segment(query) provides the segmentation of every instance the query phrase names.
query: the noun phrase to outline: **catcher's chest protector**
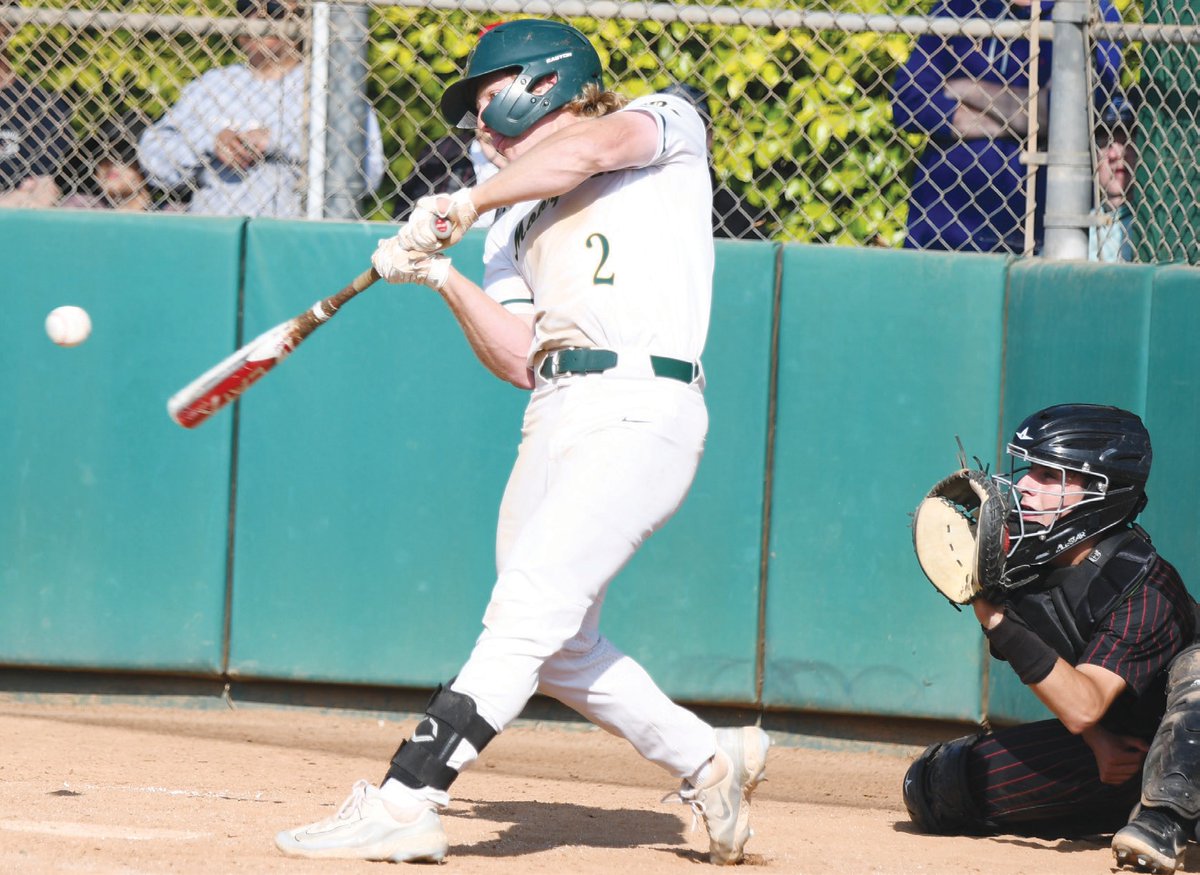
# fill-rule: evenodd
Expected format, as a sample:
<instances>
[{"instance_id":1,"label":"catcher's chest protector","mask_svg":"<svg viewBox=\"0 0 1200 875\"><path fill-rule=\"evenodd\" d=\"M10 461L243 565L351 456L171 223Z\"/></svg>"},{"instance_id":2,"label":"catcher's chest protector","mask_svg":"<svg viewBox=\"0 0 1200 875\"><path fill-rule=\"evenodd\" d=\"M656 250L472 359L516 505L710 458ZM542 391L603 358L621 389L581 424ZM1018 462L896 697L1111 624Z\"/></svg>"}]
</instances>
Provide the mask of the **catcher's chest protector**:
<instances>
[{"instance_id":1,"label":"catcher's chest protector","mask_svg":"<svg viewBox=\"0 0 1200 875\"><path fill-rule=\"evenodd\" d=\"M1075 666L1099 624L1140 587L1157 559L1157 554L1150 542L1135 530L1125 530L1102 541L1081 564L1066 568L1054 569L1044 576L1041 584L1034 583L1015 592L1007 605L1065 660Z\"/></svg>"}]
</instances>

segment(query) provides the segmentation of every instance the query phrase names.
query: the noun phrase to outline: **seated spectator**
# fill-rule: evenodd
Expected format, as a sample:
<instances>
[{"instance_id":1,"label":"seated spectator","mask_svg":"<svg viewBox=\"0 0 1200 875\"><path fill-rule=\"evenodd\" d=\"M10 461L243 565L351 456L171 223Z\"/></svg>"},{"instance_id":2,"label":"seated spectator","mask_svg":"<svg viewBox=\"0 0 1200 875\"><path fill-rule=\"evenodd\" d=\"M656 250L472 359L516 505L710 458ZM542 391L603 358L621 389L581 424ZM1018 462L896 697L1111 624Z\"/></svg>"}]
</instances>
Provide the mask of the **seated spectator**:
<instances>
[{"instance_id":1,"label":"seated spectator","mask_svg":"<svg viewBox=\"0 0 1200 875\"><path fill-rule=\"evenodd\" d=\"M1089 226L1088 260L1104 262L1127 262L1133 260L1133 216L1128 197L1137 161L1137 153L1133 140L1135 112L1129 100L1117 94L1103 110L1096 131L1096 178L1101 200L1092 213L1101 223Z\"/></svg>"},{"instance_id":2,"label":"seated spectator","mask_svg":"<svg viewBox=\"0 0 1200 875\"><path fill-rule=\"evenodd\" d=\"M926 34L919 37L907 62L898 70L893 85L893 119L899 129L929 137L914 167L908 208L906 248L986 252L1023 253L1025 246L1027 168L1020 159L1031 130L1029 113L1030 81L1030 41ZM1032 0L941 0L932 11L935 16L952 18L1029 19ZM1036 122L1039 134L1046 134L1051 90L1052 41L1042 40L1035 80L1039 87ZM1102 91L1111 91L1120 57L1119 50L1110 43L1097 43L1096 52ZM1040 248L1045 200L1045 167L1035 177L1034 245ZM1110 0L1098 0L1104 21L1120 20ZM1049 21L1054 3L1046 1L1039 7L1042 20Z\"/></svg>"},{"instance_id":3,"label":"seated spectator","mask_svg":"<svg viewBox=\"0 0 1200 875\"><path fill-rule=\"evenodd\" d=\"M148 124L140 113L130 112L118 119L106 120L93 135L85 140L72 162L72 175L75 181L75 190L60 202L60 207L86 209L110 209L126 211L179 210L179 204L169 202L163 193L149 184L137 159L136 142Z\"/></svg>"},{"instance_id":4,"label":"seated spectator","mask_svg":"<svg viewBox=\"0 0 1200 875\"><path fill-rule=\"evenodd\" d=\"M766 228L771 213L764 207L754 208L748 204L725 183L718 180L715 170L711 165L712 157L711 153L714 137L712 114L708 106L706 96L702 90L694 86L682 83L674 83L664 88L661 92L682 97L694 105L705 123L708 134L708 145L710 156L710 173L713 190L713 223L714 237L763 240L770 238Z\"/></svg>"},{"instance_id":5,"label":"seated spectator","mask_svg":"<svg viewBox=\"0 0 1200 875\"><path fill-rule=\"evenodd\" d=\"M425 196L472 186L484 181L498 171L497 161L503 161L485 137L467 129L453 128L421 153L412 172L400 188L400 196L395 214L397 220L404 221L418 199ZM476 227L488 227L494 219L494 211L489 211L479 216Z\"/></svg>"},{"instance_id":6,"label":"seated spectator","mask_svg":"<svg viewBox=\"0 0 1200 875\"><path fill-rule=\"evenodd\" d=\"M305 126L305 75L297 41L276 35L248 35L237 37L238 46L246 54L247 63L212 69L185 87L177 103L141 136L138 155L151 183L163 189L173 189L186 184L195 188L188 210L195 214L302 217L303 145ZM374 113L367 113L367 151L362 165L367 190L377 189L384 171L382 139ZM248 18L286 20L299 14L295 0L237 0L238 13Z\"/></svg>"},{"instance_id":7,"label":"seated spectator","mask_svg":"<svg viewBox=\"0 0 1200 875\"><path fill-rule=\"evenodd\" d=\"M7 54L7 46L12 29L0 22L0 207L51 207L58 201L61 193L54 179L72 146L68 107L63 99L25 81L16 75Z\"/></svg>"}]
</instances>

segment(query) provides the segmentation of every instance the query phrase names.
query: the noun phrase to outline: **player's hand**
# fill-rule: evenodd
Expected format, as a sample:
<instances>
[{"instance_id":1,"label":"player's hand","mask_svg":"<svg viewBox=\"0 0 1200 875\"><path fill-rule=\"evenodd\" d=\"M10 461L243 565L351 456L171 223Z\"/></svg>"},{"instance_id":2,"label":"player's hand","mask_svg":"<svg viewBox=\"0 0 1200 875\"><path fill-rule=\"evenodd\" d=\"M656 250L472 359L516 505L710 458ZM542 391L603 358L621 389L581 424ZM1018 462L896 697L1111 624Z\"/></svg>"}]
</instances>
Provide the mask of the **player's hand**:
<instances>
[{"instance_id":1,"label":"player's hand","mask_svg":"<svg viewBox=\"0 0 1200 875\"><path fill-rule=\"evenodd\" d=\"M213 154L217 161L233 169L246 170L262 156L255 150L253 143L246 140L243 132L230 128L226 128L218 132L214 141Z\"/></svg>"},{"instance_id":2,"label":"player's hand","mask_svg":"<svg viewBox=\"0 0 1200 875\"><path fill-rule=\"evenodd\" d=\"M25 178L16 188L0 195L0 207L45 208L54 206L61 197L62 193L52 177L46 176L39 176Z\"/></svg>"},{"instance_id":3,"label":"player's hand","mask_svg":"<svg viewBox=\"0 0 1200 875\"><path fill-rule=\"evenodd\" d=\"M478 220L478 213L471 198L471 188L458 190L452 194L441 194L422 197L416 202L407 222L397 235L405 249L431 253L440 251L460 241L464 233Z\"/></svg>"},{"instance_id":4,"label":"player's hand","mask_svg":"<svg viewBox=\"0 0 1200 875\"><path fill-rule=\"evenodd\" d=\"M254 162L262 161L270 144L270 130L261 127L240 131L239 138L243 147L252 157Z\"/></svg>"},{"instance_id":5,"label":"player's hand","mask_svg":"<svg viewBox=\"0 0 1200 875\"><path fill-rule=\"evenodd\" d=\"M1005 617L1003 606L998 605L983 596L977 598L971 603L977 619L983 629L991 629L998 625Z\"/></svg>"},{"instance_id":6,"label":"player's hand","mask_svg":"<svg viewBox=\"0 0 1200 875\"><path fill-rule=\"evenodd\" d=\"M446 284L452 260L444 255L413 251L405 247L397 236L380 240L371 261L374 268L385 281L396 284L422 284L438 291Z\"/></svg>"},{"instance_id":7,"label":"player's hand","mask_svg":"<svg viewBox=\"0 0 1200 875\"><path fill-rule=\"evenodd\" d=\"M1092 750L1096 760L1101 783L1112 785L1120 785L1134 777L1140 770L1148 751L1148 743L1138 737L1115 734L1099 726L1094 726L1082 733L1082 737Z\"/></svg>"}]
</instances>

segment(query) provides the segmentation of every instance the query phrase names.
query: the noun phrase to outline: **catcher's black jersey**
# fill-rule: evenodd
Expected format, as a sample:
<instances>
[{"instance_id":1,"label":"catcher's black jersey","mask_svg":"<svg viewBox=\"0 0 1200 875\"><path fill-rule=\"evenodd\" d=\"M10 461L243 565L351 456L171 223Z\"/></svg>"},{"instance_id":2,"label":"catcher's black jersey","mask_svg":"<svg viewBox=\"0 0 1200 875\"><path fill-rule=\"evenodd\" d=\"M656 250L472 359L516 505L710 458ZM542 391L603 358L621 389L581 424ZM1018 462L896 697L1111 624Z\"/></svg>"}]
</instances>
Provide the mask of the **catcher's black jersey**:
<instances>
[{"instance_id":1,"label":"catcher's black jersey","mask_svg":"<svg viewBox=\"0 0 1200 875\"><path fill-rule=\"evenodd\" d=\"M1047 568L1035 583L1017 592L1006 606L1072 665L1092 664L1119 675L1128 687L1105 716L1104 725L1113 731L1150 736L1162 715L1166 670L1173 657L1194 640L1196 632L1195 604L1173 566L1157 554L1139 530L1128 530L1103 541L1093 552L1100 565L1084 562L1071 567Z\"/></svg>"},{"instance_id":2,"label":"catcher's black jersey","mask_svg":"<svg viewBox=\"0 0 1200 875\"><path fill-rule=\"evenodd\" d=\"M1110 709L1102 723L1113 730L1148 736L1153 733L1162 717L1165 701L1164 694L1167 670L1172 659L1195 638L1195 604L1174 567L1158 556L1143 585L1113 611L1090 640L1079 664L1093 664L1113 672L1126 680L1127 689Z\"/></svg>"}]
</instances>

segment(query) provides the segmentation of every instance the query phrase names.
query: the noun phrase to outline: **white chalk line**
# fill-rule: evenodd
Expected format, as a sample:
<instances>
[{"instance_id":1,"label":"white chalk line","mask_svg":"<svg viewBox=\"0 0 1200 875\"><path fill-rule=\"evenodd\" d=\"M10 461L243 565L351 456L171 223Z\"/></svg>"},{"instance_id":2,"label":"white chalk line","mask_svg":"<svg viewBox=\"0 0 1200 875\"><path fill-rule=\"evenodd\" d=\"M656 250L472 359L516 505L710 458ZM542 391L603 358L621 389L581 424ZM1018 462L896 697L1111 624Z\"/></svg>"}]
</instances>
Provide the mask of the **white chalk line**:
<instances>
[{"instance_id":1,"label":"white chalk line","mask_svg":"<svg viewBox=\"0 0 1200 875\"><path fill-rule=\"evenodd\" d=\"M91 791L113 791L154 794L194 798L217 799L246 802L262 802L271 800L264 799L261 791L251 796L233 794L228 791L212 791L170 788L166 787L142 787L115 785L70 784L64 783L62 789L73 793L81 793Z\"/></svg>"},{"instance_id":2,"label":"white chalk line","mask_svg":"<svg viewBox=\"0 0 1200 875\"><path fill-rule=\"evenodd\" d=\"M207 833L178 830L151 828L135 828L120 826L111 826L72 822L57 822L14 820L1 820L0 830L15 832L92 839L113 839L139 841L168 840L194 840L207 837Z\"/></svg>"},{"instance_id":3,"label":"white chalk line","mask_svg":"<svg viewBox=\"0 0 1200 875\"><path fill-rule=\"evenodd\" d=\"M171 840L189 841L208 837L208 833L182 830L101 825L66 821L38 821L7 819L0 821L0 830L14 832L92 839L114 839L138 841ZM64 784L62 789L68 794L79 794L92 791L114 791L153 794L190 798L218 799L234 801L255 802L265 801L261 792L252 797L232 794L225 791L211 791L157 787L134 787L114 785Z\"/></svg>"}]
</instances>

